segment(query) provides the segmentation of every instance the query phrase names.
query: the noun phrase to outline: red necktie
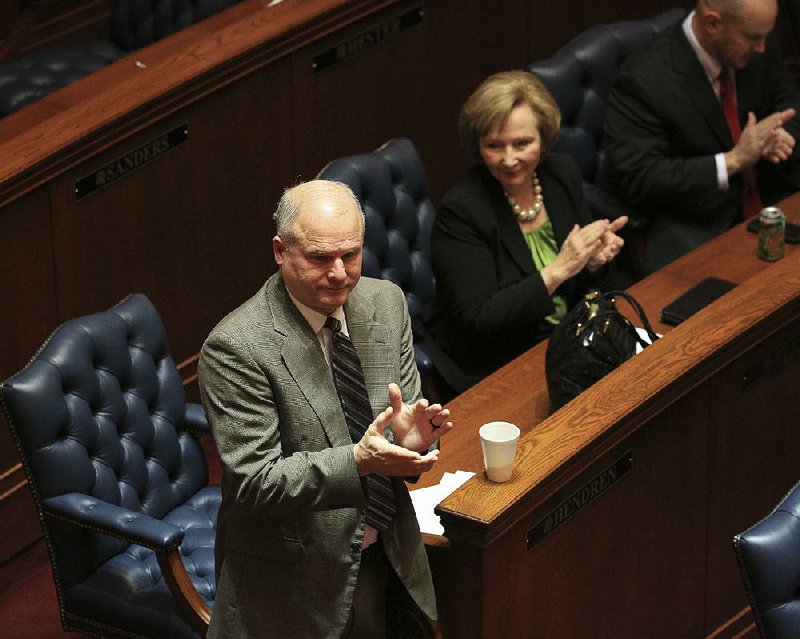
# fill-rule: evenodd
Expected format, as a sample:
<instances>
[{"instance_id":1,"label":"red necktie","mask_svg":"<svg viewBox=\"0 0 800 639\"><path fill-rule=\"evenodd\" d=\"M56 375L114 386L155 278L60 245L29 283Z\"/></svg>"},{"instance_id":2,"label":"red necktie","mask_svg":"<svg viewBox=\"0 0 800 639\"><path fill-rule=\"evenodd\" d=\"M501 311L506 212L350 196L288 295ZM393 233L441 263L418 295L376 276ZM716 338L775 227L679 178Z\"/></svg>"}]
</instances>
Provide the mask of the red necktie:
<instances>
[{"instance_id":1,"label":"red necktie","mask_svg":"<svg viewBox=\"0 0 800 639\"><path fill-rule=\"evenodd\" d=\"M741 135L741 129L739 121L735 90L734 91L732 72L729 67L723 66L719 79L720 97L724 115L726 121L734 143L737 143ZM742 208L746 220L759 214L762 207L762 203L757 186L755 172L751 166L741 172L744 184Z\"/></svg>"}]
</instances>

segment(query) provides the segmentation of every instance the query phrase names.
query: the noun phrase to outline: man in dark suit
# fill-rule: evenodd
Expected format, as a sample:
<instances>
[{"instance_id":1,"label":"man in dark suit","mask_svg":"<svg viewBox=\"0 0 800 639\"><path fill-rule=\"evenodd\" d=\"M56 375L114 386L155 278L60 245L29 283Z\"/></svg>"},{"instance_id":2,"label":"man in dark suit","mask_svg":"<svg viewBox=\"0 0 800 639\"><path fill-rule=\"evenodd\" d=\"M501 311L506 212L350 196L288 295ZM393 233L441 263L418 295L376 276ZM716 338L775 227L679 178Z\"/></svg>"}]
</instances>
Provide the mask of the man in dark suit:
<instances>
[{"instance_id":1,"label":"man in dark suit","mask_svg":"<svg viewBox=\"0 0 800 639\"><path fill-rule=\"evenodd\" d=\"M656 36L652 42L626 59L610 92L605 125L605 141L609 163L609 182L620 198L627 202L634 214L650 218L645 265L651 272L721 233L753 212L795 191L799 185L790 170L800 126L796 113L800 108L800 95L783 64L772 32L777 14L776 0L699 0L694 11L681 23ZM725 90L730 83L730 115L726 121Z\"/></svg>"},{"instance_id":2,"label":"man in dark suit","mask_svg":"<svg viewBox=\"0 0 800 639\"><path fill-rule=\"evenodd\" d=\"M216 547L217 594L208 639L386 637L385 587L392 570L420 611L431 620L436 618L435 600L427 558L404 478L427 471L438 459L436 440L452 428L448 410L420 398L420 381L415 364L409 315L402 290L390 282L360 277L365 222L359 203L345 185L317 180L286 191L278 207L273 251L279 269L253 297L221 321L204 343L199 364L200 389L223 465L223 500L219 516ZM338 320L359 358L368 395L363 436L352 435L352 404L340 396L329 362L337 363L334 333L325 322L330 316ZM394 512L382 533L369 524L368 503L372 505L374 473L386 480Z\"/></svg>"}]
</instances>

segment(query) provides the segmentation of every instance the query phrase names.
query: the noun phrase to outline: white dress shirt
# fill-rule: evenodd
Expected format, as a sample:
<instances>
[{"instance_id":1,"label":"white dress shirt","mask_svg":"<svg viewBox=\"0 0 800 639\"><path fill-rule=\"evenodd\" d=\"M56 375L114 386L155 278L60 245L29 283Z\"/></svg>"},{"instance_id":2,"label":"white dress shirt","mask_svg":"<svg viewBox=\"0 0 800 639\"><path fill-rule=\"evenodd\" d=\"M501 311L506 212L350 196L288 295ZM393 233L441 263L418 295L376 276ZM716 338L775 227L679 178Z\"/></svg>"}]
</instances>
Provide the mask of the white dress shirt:
<instances>
[{"instance_id":1,"label":"white dress shirt","mask_svg":"<svg viewBox=\"0 0 800 639\"><path fill-rule=\"evenodd\" d=\"M720 98L720 75L722 71L722 64L711 56L699 43L692 29L692 22L696 12L692 11L683 22L682 26L685 34L697 57L709 81L711 87L718 99ZM720 190L727 190L729 186L729 178L723 151L715 155L718 185ZM735 74L731 73L733 87L735 93Z\"/></svg>"}]
</instances>

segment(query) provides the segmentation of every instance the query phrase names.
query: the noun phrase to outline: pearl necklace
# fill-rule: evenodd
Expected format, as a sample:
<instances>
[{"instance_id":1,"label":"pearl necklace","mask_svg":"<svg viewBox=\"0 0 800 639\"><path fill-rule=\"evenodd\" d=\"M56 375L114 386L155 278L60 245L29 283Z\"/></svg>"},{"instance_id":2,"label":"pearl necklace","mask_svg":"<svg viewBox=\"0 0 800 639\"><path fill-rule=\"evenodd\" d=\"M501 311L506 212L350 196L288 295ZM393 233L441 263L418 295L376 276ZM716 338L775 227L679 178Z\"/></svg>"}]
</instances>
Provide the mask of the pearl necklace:
<instances>
[{"instance_id":1,"label":"pearl necklace","mask_svg":"<svg viewBox=\"0 0 800 639\"><path fill-rule=\"evenodd\" d=\"M544 201L541 185L536 172L534 172L532 178L534 197L533 204L529 207L524 209L515 201L516 200L505 191L504 194L512 208L519 222L530 222L536 218L543 205Z\"/></svg>"}]
</instances>

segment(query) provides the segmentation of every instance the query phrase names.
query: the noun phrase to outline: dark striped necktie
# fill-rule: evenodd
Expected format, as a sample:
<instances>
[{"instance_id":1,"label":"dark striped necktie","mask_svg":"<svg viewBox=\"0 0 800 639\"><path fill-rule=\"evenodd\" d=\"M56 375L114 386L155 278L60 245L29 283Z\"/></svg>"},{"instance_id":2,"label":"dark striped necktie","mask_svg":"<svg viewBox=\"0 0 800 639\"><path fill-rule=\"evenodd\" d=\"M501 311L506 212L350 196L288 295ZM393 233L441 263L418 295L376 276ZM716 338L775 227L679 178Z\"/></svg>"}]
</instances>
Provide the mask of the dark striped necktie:
<instances>
[{"instance_id":1,"label":"dark striped necktie","mask_svg":"<svg viewBox=\"0 0 800 639\"><path fill-rule=\"evenodd\" d=\"M355 444L361 439L374 418L359 357L351 341L341 330L341 323L336 318L328 317L324 326L332 331L331 362L334 381L341 403L352 440ZM386 475L372 473L366 476L368 497L366 515L367 523L383 533L387 530L395 514L396 509L391 481Z\"/></svg>"}]
</instances>

